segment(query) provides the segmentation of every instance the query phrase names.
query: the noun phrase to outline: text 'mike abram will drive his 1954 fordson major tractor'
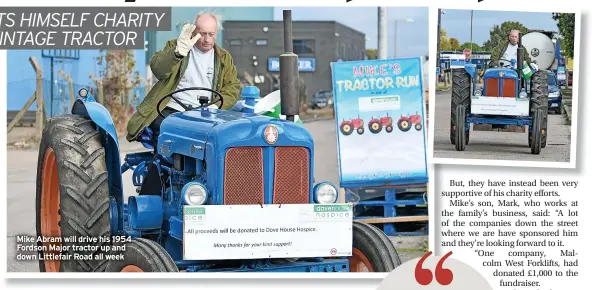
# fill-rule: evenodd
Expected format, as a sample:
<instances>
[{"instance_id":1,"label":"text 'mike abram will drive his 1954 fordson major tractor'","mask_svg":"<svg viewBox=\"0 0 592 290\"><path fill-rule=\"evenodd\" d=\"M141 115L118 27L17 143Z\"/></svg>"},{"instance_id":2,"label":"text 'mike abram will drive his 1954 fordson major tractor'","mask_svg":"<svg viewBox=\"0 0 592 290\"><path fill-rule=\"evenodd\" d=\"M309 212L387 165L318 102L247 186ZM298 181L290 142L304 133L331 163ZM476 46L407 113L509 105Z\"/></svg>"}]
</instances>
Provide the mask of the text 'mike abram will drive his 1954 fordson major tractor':
<instances>
[{"instance_id":1,"label":"text 'mike abram will drive his 1954 fordson major tractor'","mask_svg":"<svg viewBox=\"0 0 592 290\"><path fill-rule=\"evenodd\" d=\"M538 69L526 63L523 56L522 35L519 35L517 59L508 60L504 59L490 60L483 76L483 88L478 88L475 65L466 63L463 68L452 69L452 81L451 115L450 138L451 142L458 151L464 151L469 142L470 128L470 123L479 124L528 126L528 143L532 154L540 154L541 148L546 148L547 132L548 100L548 71L543 67ZM491 64L504 62L503 67Z\"/></svg>"},{"instance_id":2,"label":"text 'mike abram will drive his 1954 fordson major tractor'","mask_svg":"<svg viewBox=\"0 0 592 290\"><path fill-rule=\"evenodd\" d=\"M401 263L396 250L386 235L375 226L352 220L351 204L338 204L338 189L329 182L321 182L313 186L314 144L311 134L293 119L298 114L297 87L297 55L292 53L291 11L284 12L285 53L280 57L281 71L281 109L287 120L255 114L252 109L258 97L258 88L244 87L242 94L248 108L241 112L207 108L213 104L225 101L219 93L206 88L189 89L212 91L212 99L200 97L200 107L170 115L163 120L157 148L152 148L148 130L139 141L150 151L127 154L123 166L120 160L118 138L109 112L83 89L70 114L49 120L41 141L37 179L36 216L37 236L62 237L59 246L66 250L56 254L101 257L111 253L107 246L124 248L120 260L94 259L39 260L40 271L49 272L156 272L245 271L306 272L353 272L357 271L390 272ZM254 250L250 248L227 248L212 256L213 247L203 247L205 238L217 245L217 237L199 235L188 240L188 232L206 231L189 223L186 218L197 216L205 222L222 222L250 226L266 231L260 236L275 238L266 229L277 220L291 222L304 219L332 208L346 225L335 231L335 220L327 220L330 215L322 214L322 218L295 229L301 232L316 222L325 226L319 233L311 233L295 242L295 249ZM134 186L140 186L151 161L166 179L159 194L131 196L124 202L122 173L132 169ZM47 256L51 249L47 243L38 242L39 254ZM95 237L82 242L71 242L64 238L73 237ZM209 212L226 214L238 210L242 215L210 216ZM264 239L262 245L274 244L289 245L292 241L285 243ZM165 99L175 100L172 92L160 100L159 109ZM249 223L250 216L256 216L257 224ZM219 237L227 242L228 233ZM261 211L270 215L261 219ZM316 243L324 244L315 250ZM283 224L277 227L281 233ZM282 236L290 238L293 233Z\"/></svg>"}]
</instances>

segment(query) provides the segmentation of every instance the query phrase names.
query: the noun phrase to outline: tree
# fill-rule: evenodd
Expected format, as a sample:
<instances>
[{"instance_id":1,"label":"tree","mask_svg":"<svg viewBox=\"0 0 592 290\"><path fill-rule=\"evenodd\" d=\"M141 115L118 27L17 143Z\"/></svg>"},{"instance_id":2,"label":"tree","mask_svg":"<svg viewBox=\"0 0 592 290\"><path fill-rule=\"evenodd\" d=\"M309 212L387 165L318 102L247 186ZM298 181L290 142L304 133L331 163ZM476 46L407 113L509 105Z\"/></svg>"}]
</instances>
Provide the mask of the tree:
<instances>
[{"instance_id":1,"label":"tree","mask_svg":"<svg viewBox=\"0 0 592 290\"><path fill-rule=\"evenodd\" d=\"M377 49L367 49L366 51L366 55L368 59L376 59L378 58L377 53Z\"/></svg>"},{"instance_id":2,"label":"tree","mask_svg":"<svg viewBox=\"0 0 592 290\"><path fill-rule=\"evenodd\" d=\"M459 49L460 49L460 45L459 41L455 38L450 38L449 41L451 49L451 50L455 50L455 51Z\"/></svg>"},{"instance_id":3,"label":"tree","mask_svg":"<svg viewBox=\"0 0 592 290\"><path fill-rule=\"evenodd\" d=\"M441 28L440 31L440 51L448 51L452 50L451 48L450 41L447 35L445 30Z\"/></svg>"},{"instance_id":4,"label":"tree","mask_svg":"<svg viewBox=\"0 0 592 290\"><path fill-rule=\"evenodd\" d=\"M473 52L477 52L484 51L479 45L475 43L466 42L461 45L460 46L459 50L469 49Z\"/></svg>"},{"instance_id":5,"label":"tree","mask_svg":"<svg viewBox=\"0 0 592 290\"><path fill-rule=\"evenodd\" d=\"M508 41L508 36L511 30L515 29L520 31L521 35L528 33L528 28L518 22L512 21L507 21L499 25L494 25L490 31L490 36L489 40L484 43L483 48L486 51L490 51L501 43L504 43Z\"/></svg>"},{"instance_id":6,"label":"tree","mask_svg":"<svg viewBox=\"0 0 592 290\"><path fill-rule=\"evenodd\" d=\"M565 52L568 57L573 58L574 56L574 44L575 38L574 40L575 26L575 13L553 13L553 19L557 21L557 26L562 37L563 38L560 43L562 48Z\"/></svg>"},{"instance_id":7,"label":"tree","mask_svg":"<svg viewBox=\"0 0 592 290\"><path fill-rule=\"evenodd\" d=\"M133 112L132 104L137 96L134 95L133 89L138 87L141 82L139 71L134 71L136 63L133 50L101 50L99 55L96 59L98 65L101 69L99 76L103 83L104 105L111 115L115 124L118 136L125 132L127 123Z\"/></svg>"}]
</instances>

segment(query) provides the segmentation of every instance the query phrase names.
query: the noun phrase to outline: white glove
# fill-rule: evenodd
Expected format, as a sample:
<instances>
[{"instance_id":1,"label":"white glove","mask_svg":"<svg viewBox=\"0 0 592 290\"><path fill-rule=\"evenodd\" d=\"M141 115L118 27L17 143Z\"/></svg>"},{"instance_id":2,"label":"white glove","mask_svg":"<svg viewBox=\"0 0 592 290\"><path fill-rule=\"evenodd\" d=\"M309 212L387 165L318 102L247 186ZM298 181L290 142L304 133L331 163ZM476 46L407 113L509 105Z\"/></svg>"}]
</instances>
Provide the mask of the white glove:
<instances>
[{"instance_id":1,"label":"white glove","mask_svg":"<svg viewBox=\"0 0 592 290\"><path fill-rule=\"evenodd\" d=\"M539 70L537 65L535 63L531 63L530 66L535 70Z\"/></svg>"},{"instance_id":2,"label":"white glove","mask_svg":"<svg viewBox=\"0 0 592 290\"><path fill-rule=\"evenodd\" d=\"M199 33L192 37L192 34L196 27L194 24L185 24L183 27L181 32L178 38L175 52L179 55L183 56L187 56L189 51L201 36Z\"/></svg>"}]
</instances>

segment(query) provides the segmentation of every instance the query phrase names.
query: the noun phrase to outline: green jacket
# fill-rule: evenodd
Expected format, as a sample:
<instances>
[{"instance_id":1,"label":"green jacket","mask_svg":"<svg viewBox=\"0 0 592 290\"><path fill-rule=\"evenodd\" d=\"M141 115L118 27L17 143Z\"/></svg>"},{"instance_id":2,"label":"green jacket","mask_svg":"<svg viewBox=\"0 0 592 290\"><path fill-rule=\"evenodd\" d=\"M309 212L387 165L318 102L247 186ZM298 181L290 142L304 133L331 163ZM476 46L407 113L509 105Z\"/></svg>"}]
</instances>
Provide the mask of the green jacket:
<instances>
[{"instance_id":1,"label":"green jacket","mask_svg":"<svg viewBox=\"0 0 592 290\"><path fill-rule=\"evenodd\" d=\"M136 108L136 112L132 116L128 122L126 139L131 142L135 141L145 128L151 124L158 115L156 108L157 104L162 97L174 91L177 87L187 67L188 63L189 57L178 58L175 54L176 43L176 39L167 41L164 49L155 53L151 58L150 65L152 72L158 80L144 99ZM232 57L228 52L219 46L215 45L213 89L219 92L224 97L224 101L222 109L228 110L235 105L239 98L241 86ZM161 110L169 103L170 97L161 103Z\"/></svg>"},{"instance_id":2,"label":"green jacket","mask_svg":"<svg viewBox=\"0 0 592 290\"><path fill-rule=\"evenodd\" d=\"M493 61L497 64L501 57L503 57L509 43L509 41L505 42L502 42L492 49L491 54L491 58L490 56L491 61ZM527 50L524 46L522 46L523 50L523 54L524 56L523 58L529 65L531 62L530 56ZM512 60L507 60L510 61Z\"/></svg>"}]
</instances>

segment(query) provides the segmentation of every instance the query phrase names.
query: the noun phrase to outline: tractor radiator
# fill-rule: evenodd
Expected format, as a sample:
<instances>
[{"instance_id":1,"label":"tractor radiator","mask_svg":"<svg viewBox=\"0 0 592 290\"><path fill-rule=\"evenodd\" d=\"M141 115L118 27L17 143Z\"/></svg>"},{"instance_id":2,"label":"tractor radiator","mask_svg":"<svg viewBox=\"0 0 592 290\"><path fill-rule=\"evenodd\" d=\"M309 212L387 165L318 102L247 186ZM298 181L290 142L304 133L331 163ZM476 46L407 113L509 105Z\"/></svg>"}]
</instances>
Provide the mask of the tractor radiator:
<instances>
[{"instance_id":1,"label":"tractor radiator","mask_svg":"<svg viewBox=\"0 0 592 290\"><path fill-rule=\"evenodd\" d=\"M516 80L507 78L488 78L485 84L486 88L485 96L500 97L512 97L512 98L516 97ZM500 92L500 88L499 84L500 80L502 82L501 93Z\"/></svg>"},{"instance_id":2,"label":"tractor radiator","mask_svg":"<svg viewBox=\"0 0 592 290\"><path fill-rule=\"evenodd\" d=\"M309 203L309 158L307 149L302 147L275 147L274 173L273 204L304 204Z\"/></svg>"},{"instance_id":3,"label":"tractor radiator","mask_svg":"<svg viewBox=\"0 0 592 290\"><path fill-rule=\"evenodd\" d=\"M265 204L265 186L266 180L273 181L273 193L271 203L278 204L296 204L309 203L309 177L310 171L308 150L303 147L273 147L273 155L264 155L262 147L242 147L238 148L232 148L227 151L224 161L224 181L223 185L224 195L224 204L228 205L239 204ZM268 170L272 176L264 176L264 168L266 166L273 166L273 170ZM264 156L273 156L274 160L265 160Z\"/></svg>"}]
</instances>

